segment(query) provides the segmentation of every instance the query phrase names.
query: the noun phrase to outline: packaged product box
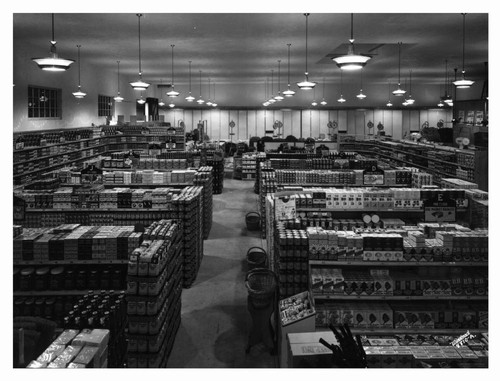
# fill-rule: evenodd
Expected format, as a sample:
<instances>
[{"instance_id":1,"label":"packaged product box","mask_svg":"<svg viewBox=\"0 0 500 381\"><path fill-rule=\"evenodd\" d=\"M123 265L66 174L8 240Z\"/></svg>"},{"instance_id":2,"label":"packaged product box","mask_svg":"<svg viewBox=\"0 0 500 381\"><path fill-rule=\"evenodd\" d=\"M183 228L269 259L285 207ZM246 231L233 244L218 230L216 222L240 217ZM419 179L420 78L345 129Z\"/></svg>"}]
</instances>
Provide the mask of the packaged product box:
<instances>
[{"instance_id":1,"label":"packaged product box","mask_svg":"<svg viewBox=\"0 0 500 381\"><path fill-rule=\"evenodd\" d=\"M47 363L45 362L41 362L36 360L32 360L28 365L27 368L34 369L47 368Z\"/></svg>"},{"instance_id":2,"label":"packaged product box","mask_svg":"<svg viewBox=\"0 0 500 381\"><path fill-rule=\"evenodd\" d=\"M65 348L65 350L53 361L57 363L62 363L66 364L71 362L78 354L81 351L82 347L80 346L76 346L70 345Z\"/></svg>"},{"instance_id":3,"label":"packaged product box","mask_svg":"<svg viewBox=\"0 0 500 381\"><path fill-rule=\"evenodd\" d=\"M100 358L98 353L100 348L92 346L85 346L79 353L73 362L83 365L87 368L100 368L100 362L99 364Z\"/></svg>"},{"instance_id":4,"label":"packaged product box","mask_svg":"<svg viewBox=\"0 0 500 381\"><path fill-rule=\"evenodd\" d=\"M54 341L53 344L66 346L67 345L74 339L79 332L80 331L76 330L66 329L68 330L64 330Z\"/></svg>"},{"instance_id":5,"label":"packaged product box","mask_svg":"<svg viewBox=\"0 0 500 381\"><path fill-rule=\"evenodd\" d=\"M326 331L323 332L288 333L287 340L288 353L286 363L281 362L281 367L298 368L317 368L330 367L332 366L332 362L331 358L332 354L331 350L319 343L320 338L333 345L338 345L332 331Z\"/></svg>"},{"instance_id":6,"label":"packaged product box","mask_svg":"<svg viewBox=\"0 0 500 381\"><path fill-rule=\"evenodd\" d=\"M52 344L39 356L38 355L37 361L43 363L49 363L51 362L64 351L65 347L64 345Z\"/></svg>"},{"instance_id":7,"label":"packaged product box","mask_svg":"<svg viewBox=\"0 0 500 381\"><path fill-rule=\"evenodd\" d=\"M322 273L320 268L314 267L311 270L311 290L313 294L322 294L323 292L323 278Z\"/></svg>"},{"instance_id":8,"label":"packaged product box","mask_svg":"<svg viewBox=\"0 0 500 381\"><path fill-rule=\"evenodd\" d=\"M72 344L76 346L97 347L99 355L104 351L108 344L110 333L110 331L106 329L94 329L92 330L83 330L73 339Z\"/></svg>"}]
</instances>

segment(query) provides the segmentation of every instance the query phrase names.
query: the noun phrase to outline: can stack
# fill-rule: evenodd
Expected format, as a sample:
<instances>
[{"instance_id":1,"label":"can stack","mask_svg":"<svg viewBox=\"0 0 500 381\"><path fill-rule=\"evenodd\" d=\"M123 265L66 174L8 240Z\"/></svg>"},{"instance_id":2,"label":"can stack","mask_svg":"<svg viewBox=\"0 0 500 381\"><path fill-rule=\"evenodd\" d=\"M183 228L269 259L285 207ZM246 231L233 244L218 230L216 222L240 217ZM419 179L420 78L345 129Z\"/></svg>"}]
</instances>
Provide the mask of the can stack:
<instances>
[{"instance_id":1,"label":"can stack","mask_svg":"<svg viewBox=\"0 0 500 381\"><path fill-rule=\"evenodd\" d=\"M174 196L172 203L172 214L173 218L178 218L182 221L183 235L183 285L186 289L193 284L196 278L201 262L203 255L203 213L202 196L203 188L199 186L185 187L178 195Z\"/></svg>"},{"instance_id":2,"label":"can stack","mask_svg":"<svg viewBox=\"0 0 500 381\"><path fill-rule=\"evenodd\" d=\"M128 345L127 354L127 368L154 368L165 367L180 323L182 280L182 233L177 222L170 220L162 220L149 226L144 233L145 239L139 247L135 249L129 257L127 284Z\"/></svg>"},{"instance_id":3,"label":"can stack","mask_svg":"<svg viewBox=\"0 0 500 381\"><path fill-rule=\"evenodd\" d=\"M203 186L203 239L207 239L209 235L211 228L212 224L213 206L212 199L213 201L213 168L208 166L204 166L199 168L194 180L194 185L199 186Z\"/></svg>"}]
</instances>

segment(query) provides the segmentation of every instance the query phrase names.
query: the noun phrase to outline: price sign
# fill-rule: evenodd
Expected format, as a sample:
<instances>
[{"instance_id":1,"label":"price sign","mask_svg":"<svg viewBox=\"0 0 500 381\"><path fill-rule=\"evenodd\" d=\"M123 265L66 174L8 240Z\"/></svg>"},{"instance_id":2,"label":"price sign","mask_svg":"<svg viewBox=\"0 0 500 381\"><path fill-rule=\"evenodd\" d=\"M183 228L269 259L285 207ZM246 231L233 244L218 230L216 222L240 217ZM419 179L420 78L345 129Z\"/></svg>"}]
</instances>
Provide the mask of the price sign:
<instances>
[{"instance_id":1,"label":"price sign","mask_svg":"<svg viewBox=\"0 0 500 381\"><path fill-rule=\"evenodd\" d=\"M363 184L366 185L384 185L384 171L380 169L376 166L375 165L363 171Z\"/></svg>"},{"instance_id":2,"label":"price sign","mask_svg":"<svg viewBox=\"0 0 500 381\"><path fill-rule=\"evenodd\" d=\"M456 222L456 201L447 197L446 193L437 193L433 198L425 201L424 206L424 218L426 222Z\"/></svg>"}]
</instances>

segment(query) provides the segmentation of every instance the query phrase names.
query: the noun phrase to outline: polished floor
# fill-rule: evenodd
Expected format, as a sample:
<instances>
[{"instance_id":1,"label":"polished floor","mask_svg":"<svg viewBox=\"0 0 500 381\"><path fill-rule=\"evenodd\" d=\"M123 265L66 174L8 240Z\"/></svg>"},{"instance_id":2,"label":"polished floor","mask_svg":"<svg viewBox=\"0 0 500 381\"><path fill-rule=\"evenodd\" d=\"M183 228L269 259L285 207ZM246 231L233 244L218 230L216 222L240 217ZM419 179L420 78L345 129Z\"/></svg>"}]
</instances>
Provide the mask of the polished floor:
<instances>
[{"instance_id":1,"label":"polished floor","mask_svg":"<svg viewBox=\"0 0 500 381\"><path fill-rule=\"evenodd\" d=\"M258 197L253 191L253 182L225 179L223 194L213 196L213 223L209 238L204 243L204 257L196 280L191 288L182 290L182 316L181 323L167 367L172 368L272 368L277 366L277 358L271 355L263 344L254 345L248 354L245 353L251 321L247 306L247 291L244 283L246 271L246 254L249 247L257 246L265 248L265 241L260 238L260 233L246 230L245 215L251 211L258 211Z\"/></svg>"}]
</instances>

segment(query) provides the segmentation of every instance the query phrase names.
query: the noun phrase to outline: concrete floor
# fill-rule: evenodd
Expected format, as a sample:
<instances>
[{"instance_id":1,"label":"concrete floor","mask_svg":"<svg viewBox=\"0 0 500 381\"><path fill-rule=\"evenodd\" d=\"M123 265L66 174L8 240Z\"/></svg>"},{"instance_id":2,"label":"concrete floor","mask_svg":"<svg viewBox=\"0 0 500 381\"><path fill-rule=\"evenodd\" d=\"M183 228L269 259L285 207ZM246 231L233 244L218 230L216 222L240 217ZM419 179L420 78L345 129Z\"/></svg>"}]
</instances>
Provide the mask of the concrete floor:
<instances>
[{"instance_id":1,"label":"concrete floor","mask_svg":"<svg viewBox=\"0 0 500 381\"><path fill-rule=\"evenodd\" d=\"M270 368L277 367L277 358L270 355L268 349L262 344L254 345L249 354L245 353L251 321L247 306L247 290L244 283L246 271L246 254L248 249L253 246L265 247L265 241L260 238L260 233L246 230L245 215L251 211L258 211L258 196L253 191L253 182L225 179L223 194L213 196L213 223L209 238L204 243L204 257L196 280L192 287L182 291L182 314L181 325L177 334L172 352L167 364L168 368Z\"/></svg>"}]
</instances>

